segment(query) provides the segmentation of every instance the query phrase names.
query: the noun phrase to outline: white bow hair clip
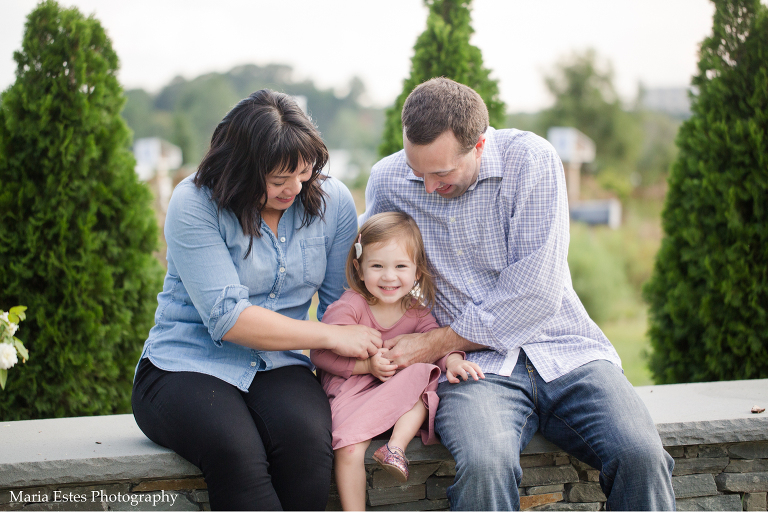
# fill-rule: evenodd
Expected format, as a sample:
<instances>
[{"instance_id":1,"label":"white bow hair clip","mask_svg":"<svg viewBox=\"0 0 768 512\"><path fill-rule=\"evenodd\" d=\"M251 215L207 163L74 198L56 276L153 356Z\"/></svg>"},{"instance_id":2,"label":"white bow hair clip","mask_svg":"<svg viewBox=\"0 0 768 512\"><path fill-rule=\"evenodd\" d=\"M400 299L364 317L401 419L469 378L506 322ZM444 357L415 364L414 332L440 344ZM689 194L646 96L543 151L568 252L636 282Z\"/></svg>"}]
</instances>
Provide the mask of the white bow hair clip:
<instances>
[{"instance_id":1,"label":"white bow hair clip","mask_svg":"<svg viewBox=\"0 0 768 512\"><path fill-rule=\"evenodd\" d=\"M362 252L361 238L361 234L359 234L357 242L354 243L354 247L356 252L356 259L360 259Z\"/></svg>"}]
</instances>

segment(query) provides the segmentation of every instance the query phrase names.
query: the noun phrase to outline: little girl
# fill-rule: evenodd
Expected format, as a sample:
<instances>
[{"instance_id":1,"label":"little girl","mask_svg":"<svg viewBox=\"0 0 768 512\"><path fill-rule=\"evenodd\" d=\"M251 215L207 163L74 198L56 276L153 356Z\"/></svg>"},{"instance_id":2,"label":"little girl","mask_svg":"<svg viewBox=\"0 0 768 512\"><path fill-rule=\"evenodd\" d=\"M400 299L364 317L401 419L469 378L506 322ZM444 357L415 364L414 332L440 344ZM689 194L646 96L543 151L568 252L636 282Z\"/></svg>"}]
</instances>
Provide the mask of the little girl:
<instances>
[{"instance_id":1,"label":"little girl","mask_svg":"<svg viewBox=\"0 0 768 512\"><path fill-rule=\"evenodd\" d=\"M343 510L365 510L366 476L364 466L364 454L372 438L394 427L390 440L373 454L373 458L400 481L408 479L408 462L403 452L412 438L419 432L424 444L435 444L434 419L438 398L435 391L441 371L445 371L449 382L459 383L459 376L465 380L471 375L474 380L485 377L475 363L465 361L463 352L452 352L433 364L417 363L397 371L397 366L383 356L386 350L382 348L376 355L364 360L339 356L328 350L311 350L311 360L318 367L323 387L329 397L332 414L332 443L335 453L334 472ZM405 213L388 212L373 216L361 227L357 241L351 249L347 259L346 272L350 289L326 310L322 322L339 325L361 324L380 330L383 342L398 335L426 332L439 326L429 310L434 301L434 287L427 270L426 256L420 232L414 220Z\"/></svg>"}]
</instances>

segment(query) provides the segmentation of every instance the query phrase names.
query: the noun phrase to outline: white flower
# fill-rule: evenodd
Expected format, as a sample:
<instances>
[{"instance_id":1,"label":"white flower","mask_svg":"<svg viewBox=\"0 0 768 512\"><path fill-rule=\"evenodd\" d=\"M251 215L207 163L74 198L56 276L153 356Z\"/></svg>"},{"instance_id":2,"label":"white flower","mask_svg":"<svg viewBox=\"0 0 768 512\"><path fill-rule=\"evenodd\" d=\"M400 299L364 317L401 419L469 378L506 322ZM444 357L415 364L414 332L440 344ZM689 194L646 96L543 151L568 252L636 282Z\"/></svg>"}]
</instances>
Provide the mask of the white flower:
<instances>
[{"instance_id":1,"label":"white flower","mask_svg":"<svg viewBox=\"0 0 768 512\"><path fill-rule=\"evenodd\" d=\"M14 335L18 329L18 324L13 323L9 323L9 327L8 329L10 336L14 336Z\"/></svg>"},{"instance_id":2,"label":"white flower","mask_svg":"<svg viewBox=\"0 0 768 512\"><path fill-rule=\"evenodd\" d=\"M9 344L5 343L0 343L0 369L8 369L15 365L18 361L17 355L16 348Z\"/></svg>"},{"instance_id":3,"label":"white flower","mask_svg":"<svg viewBox=\"0 0 768 512\"><path fill-rule=\"evenodd\" d=\"M2 320L6 322L7 323L9 323L9 313L7 312L2 312L4 313L0 314L0 320Z\"/></svg>"}]
</instances>

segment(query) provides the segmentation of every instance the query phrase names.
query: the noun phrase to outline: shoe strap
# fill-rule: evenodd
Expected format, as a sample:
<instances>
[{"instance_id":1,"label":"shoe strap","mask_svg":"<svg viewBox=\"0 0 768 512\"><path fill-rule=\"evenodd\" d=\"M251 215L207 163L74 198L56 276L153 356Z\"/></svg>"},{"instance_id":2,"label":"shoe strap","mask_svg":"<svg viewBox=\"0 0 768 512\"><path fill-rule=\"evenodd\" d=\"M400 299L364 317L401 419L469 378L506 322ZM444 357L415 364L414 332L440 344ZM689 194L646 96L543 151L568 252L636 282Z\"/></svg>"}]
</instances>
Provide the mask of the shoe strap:
<instances>
[{"instance_id":1,"label":"shoe strap","mask_svg":"<svg viewBox=\"0 0 768 512\"><path fill-rule=\"evenodd\" d=\"M387 449L391 454L397 458L401 459L406 463L404 464L409 464L409 462L405 455L403 450L399 447L393 446L395 447L389 447L391 446L387 443L386 445Z\"/></svg>"}]
</instances>

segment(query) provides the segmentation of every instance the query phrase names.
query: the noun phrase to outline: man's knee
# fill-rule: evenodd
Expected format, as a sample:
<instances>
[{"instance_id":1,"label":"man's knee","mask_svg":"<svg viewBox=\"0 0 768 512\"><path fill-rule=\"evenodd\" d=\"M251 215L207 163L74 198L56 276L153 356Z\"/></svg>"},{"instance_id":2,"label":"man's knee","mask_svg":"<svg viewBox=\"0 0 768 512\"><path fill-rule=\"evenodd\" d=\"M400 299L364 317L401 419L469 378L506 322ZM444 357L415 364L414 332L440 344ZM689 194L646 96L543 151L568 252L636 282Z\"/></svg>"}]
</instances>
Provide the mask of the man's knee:
<instances>
[{"instance_id":1,"label":"man's knee","mask_svg":"<svg viewBox=\"0 0 768 512\"><path fill-rule=\"evenodd\" d=\"M674 466L674 460L663 448L660 442L642 446L643 450L634 449L631 453L625 455L624 463L647 473L659 471L671 474Z\"/></svg>"},{"instance_id":2,"label":"man's knee","mask_svg":"<svg viewBox=\"0 0 768 512\"><path fill-rule=\"evenodd\" d=\"M651 482L659 478L664 479L670 479L674 465L674 460L663 448L660 442L654 442L638 442L620 447L612 458L604 463L603 474L613 481L619 472L634 479Z\"/></svg>"},{"instance_id":3,"label":"man's knee","mask_svg":"<svg viewBox=\"0 0 768 512\"><path fill-rule=\"evenodd\" d=\"M519 483L522 477L522 472L519 453L509 447L492 450L475 450L471 449L463 451L456 460L457 479L466 474L481 487L519 487Z\"/></svg>"}]
</instances>

